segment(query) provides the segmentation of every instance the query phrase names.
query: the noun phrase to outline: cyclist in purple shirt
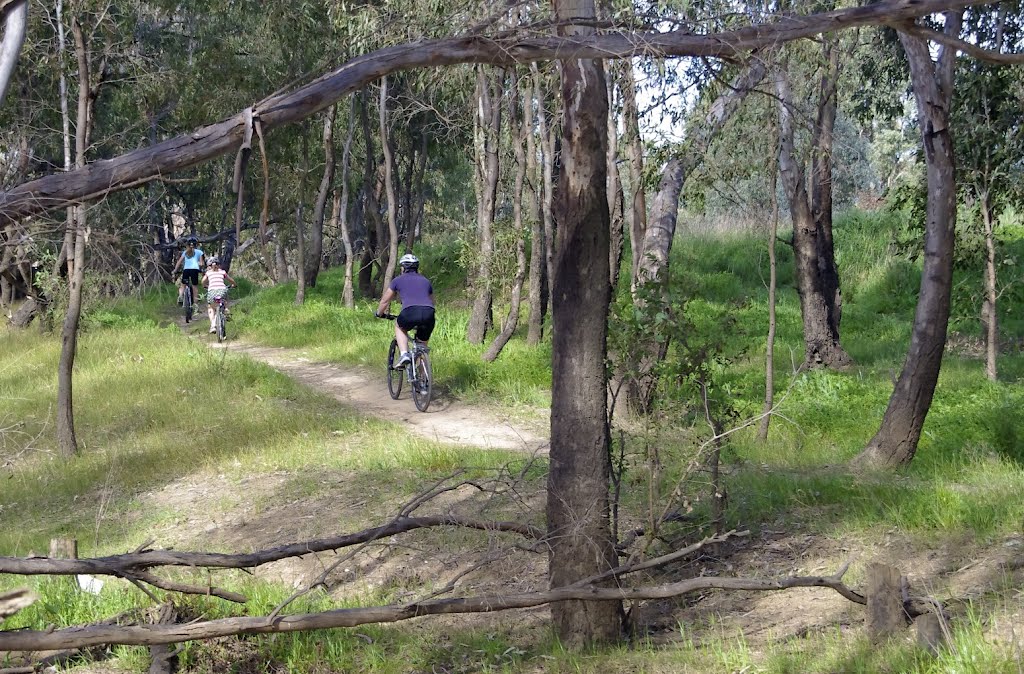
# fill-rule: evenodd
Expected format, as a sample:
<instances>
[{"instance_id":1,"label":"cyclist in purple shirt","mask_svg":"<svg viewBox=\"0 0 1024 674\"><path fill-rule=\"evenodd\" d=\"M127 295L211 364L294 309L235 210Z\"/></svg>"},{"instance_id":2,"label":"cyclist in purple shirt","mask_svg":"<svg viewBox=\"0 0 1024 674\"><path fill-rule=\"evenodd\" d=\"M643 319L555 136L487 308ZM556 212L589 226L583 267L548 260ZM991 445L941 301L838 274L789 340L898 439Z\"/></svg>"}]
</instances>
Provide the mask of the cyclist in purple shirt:
<instances>
[{"instance_id":1,"label":"cyclist in purple shirt","mask_svg":"<svg viewBox=\"0 0 1024 674\"><path fill-rule=\"evenodd\" d=\"M419 262L418 258L411 254L406 254L398 261L403 273L393 279L390 285L384 292L377 310L374 315L379 318L386 313L391 303L397 296L403 307L396 320L395 337L402 355L394 367L401 368L411 360L409 349L409 330L416 329L416 337L426 345L435 326L435 314L432 283L418 272Z\"/></svg>"}]
</instances>

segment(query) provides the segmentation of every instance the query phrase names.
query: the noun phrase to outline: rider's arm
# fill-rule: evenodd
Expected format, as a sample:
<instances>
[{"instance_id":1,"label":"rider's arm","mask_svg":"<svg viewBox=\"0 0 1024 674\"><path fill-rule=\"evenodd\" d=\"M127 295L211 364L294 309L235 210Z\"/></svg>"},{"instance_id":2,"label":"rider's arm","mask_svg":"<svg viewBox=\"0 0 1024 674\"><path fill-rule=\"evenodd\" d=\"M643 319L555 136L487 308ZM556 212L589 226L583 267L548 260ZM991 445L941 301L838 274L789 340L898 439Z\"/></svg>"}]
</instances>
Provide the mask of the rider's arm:
<instances>
[{"instance_id":1,"label":"rider's arm","mask_svg":"<svg viewBox=\"0 0 1024 674\"><path fill-rule=\"evenodd\" d=\"M381 299L376 314L380 315L385 313L389 307L391 302L395 297L396 294L394 290L389 287L385 290Z\"/></svg>"},{"instance_id":2,"label":"rider's arm","mask_svg":"<svg viewBox=\"0 0 1024 674\"><path fill-rule=\"evenodd\" d=\"M171 272L172 276L176 273L179 267L182 263L184 258L184 254L181 254L178 259L173 268Z\"/></svg>"},{"instance_id":3,"label":"rider's arm","mask_svg":"<svg viewBox=\"0 0 1024 674\"><path fill-rule=\"evenodd\" d=\"M205 273L200 281L200 285L204 286L208 285L208 277Z\"/></svg>"},{"instance_id":4,"label":"rider's arm","mask_svg":"<svg viewBox=\"0 0 1024 674\"><path fill-rule=\"evenodd\" d=\"M237 287L237 283L231 276L226 273L225 274L225 279L230 282L230 283L233 287Z\"/></svg>"}]
</instances>

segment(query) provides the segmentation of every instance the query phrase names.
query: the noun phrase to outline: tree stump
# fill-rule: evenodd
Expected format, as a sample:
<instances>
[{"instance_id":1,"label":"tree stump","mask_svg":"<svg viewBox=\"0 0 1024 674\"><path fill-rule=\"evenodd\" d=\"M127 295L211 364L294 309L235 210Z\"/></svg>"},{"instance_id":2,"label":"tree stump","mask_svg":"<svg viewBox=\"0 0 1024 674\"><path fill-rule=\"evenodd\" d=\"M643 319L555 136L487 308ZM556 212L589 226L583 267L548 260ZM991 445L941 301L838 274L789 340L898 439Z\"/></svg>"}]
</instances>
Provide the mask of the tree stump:
<instances>
[{"instance_id":1,"label":"tree stump","mask_svg":"<svg viewBox=\"0 0 1024 674\"><path fill-rule=\"evenodd\" d=\"M161 645L150 646L151 662L148 674L174 674L177 668L179 649L172 645ZM169 601L161 605L155 624L169 624L177 622L177 612L173 603Z\"/></svg>"},{"instance_id":2,"label":"tree stump","mask_svg":"<svg viewBox=\"0 0 1024 674\"><path fill-rule=\"evenodd\" d=\"M925 613L917 617L914 622L917 632L917 644L933 655L937 655L939 651L946 642L946 628L944 615L943 617L937 608L936 611Z\"/></svg>"},{"instance_id":3,"label":"tree stump","mask_svg":"<svg viewBox=\"0 0 1024 674\"><path fill-rule=\"evenodd\" d=\"M11 324L15 327L20 328L26 328L36 316L40 309L39 304L32 298L27 298L13 314L10 319Z\"/></svg>"},{"instance_id":4,"label":"tree stump","mask_svg":"<svg viewBox=\"0 0 1024 674\"><path fill-rule=\"evenodd\" d=\"M903 584L901 572L894 567L878 563L868 565L866 590L867 608L867 617L866 626L869 637L875 644L899 634L907 626L907 617L903 603Z\"/></svg>"}]
</instances>

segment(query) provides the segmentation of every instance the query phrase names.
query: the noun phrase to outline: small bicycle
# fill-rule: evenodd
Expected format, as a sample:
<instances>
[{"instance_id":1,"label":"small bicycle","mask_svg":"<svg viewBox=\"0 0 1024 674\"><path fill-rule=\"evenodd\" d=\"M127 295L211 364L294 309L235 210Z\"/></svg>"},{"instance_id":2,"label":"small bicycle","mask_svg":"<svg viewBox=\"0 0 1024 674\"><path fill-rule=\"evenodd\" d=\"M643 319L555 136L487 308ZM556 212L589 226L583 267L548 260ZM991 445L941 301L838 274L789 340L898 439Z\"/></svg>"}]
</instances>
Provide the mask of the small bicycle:
<instances>
[{"instance_id":1,"label":"small bicycle","mask_svg":"<svg viewBox=\"0 0 1024 674\"><path fill-rule=\"evenodd\" d=\"M216 334L219 342L223 342L226 338L226 296L222 296L214 299L215 307L215 320L214 325Z\"/></svg>"},{"instance_id":2,"label":"small bicycle","mask_svg":"<svg viewBox=\"0 0 1024 674\"><path fill-rule=\"evenodd\" d=\"M432 368L430 360L430 348L416 337L410 337L411 351L411 361L402 368L396 369L395 365L398 361L400 356L397 340L393 338L390 345L387 358L387 379L388 389L392 399L397 400L400 396L404 380L408 380L411 388L412 397L417 410L425 413L431 400L432 390ZM395 320L398 316L391 314L381 314L380 319Z\"/></svg>"}]
</instances>

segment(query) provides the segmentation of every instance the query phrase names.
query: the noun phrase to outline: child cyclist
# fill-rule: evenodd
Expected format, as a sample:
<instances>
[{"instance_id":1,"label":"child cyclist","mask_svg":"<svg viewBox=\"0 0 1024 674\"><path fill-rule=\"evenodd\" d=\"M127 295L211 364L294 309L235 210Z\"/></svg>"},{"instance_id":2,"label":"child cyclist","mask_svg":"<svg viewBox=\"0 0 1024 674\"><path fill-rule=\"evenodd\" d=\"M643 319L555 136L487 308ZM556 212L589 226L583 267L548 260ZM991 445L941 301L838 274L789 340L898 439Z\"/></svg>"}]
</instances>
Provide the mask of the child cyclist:
<instances>
[{"instance_id":1,"label":"child cyclist","mask_svg":"<svg viewBox=\"0 0 1024 674\"><path fill-rule=\"evenodd\" d=\"M202 285L208 287L207 301L208 305L207 311L210 324L209 333L216 332L214 304L216 300L227 296L228 287L227 283L230 283L230 287L237 287L235 280L225 271L220 268L218 257L210 257L208 261L208 268L202 280Z\"/></svg>"}]
</instances>

